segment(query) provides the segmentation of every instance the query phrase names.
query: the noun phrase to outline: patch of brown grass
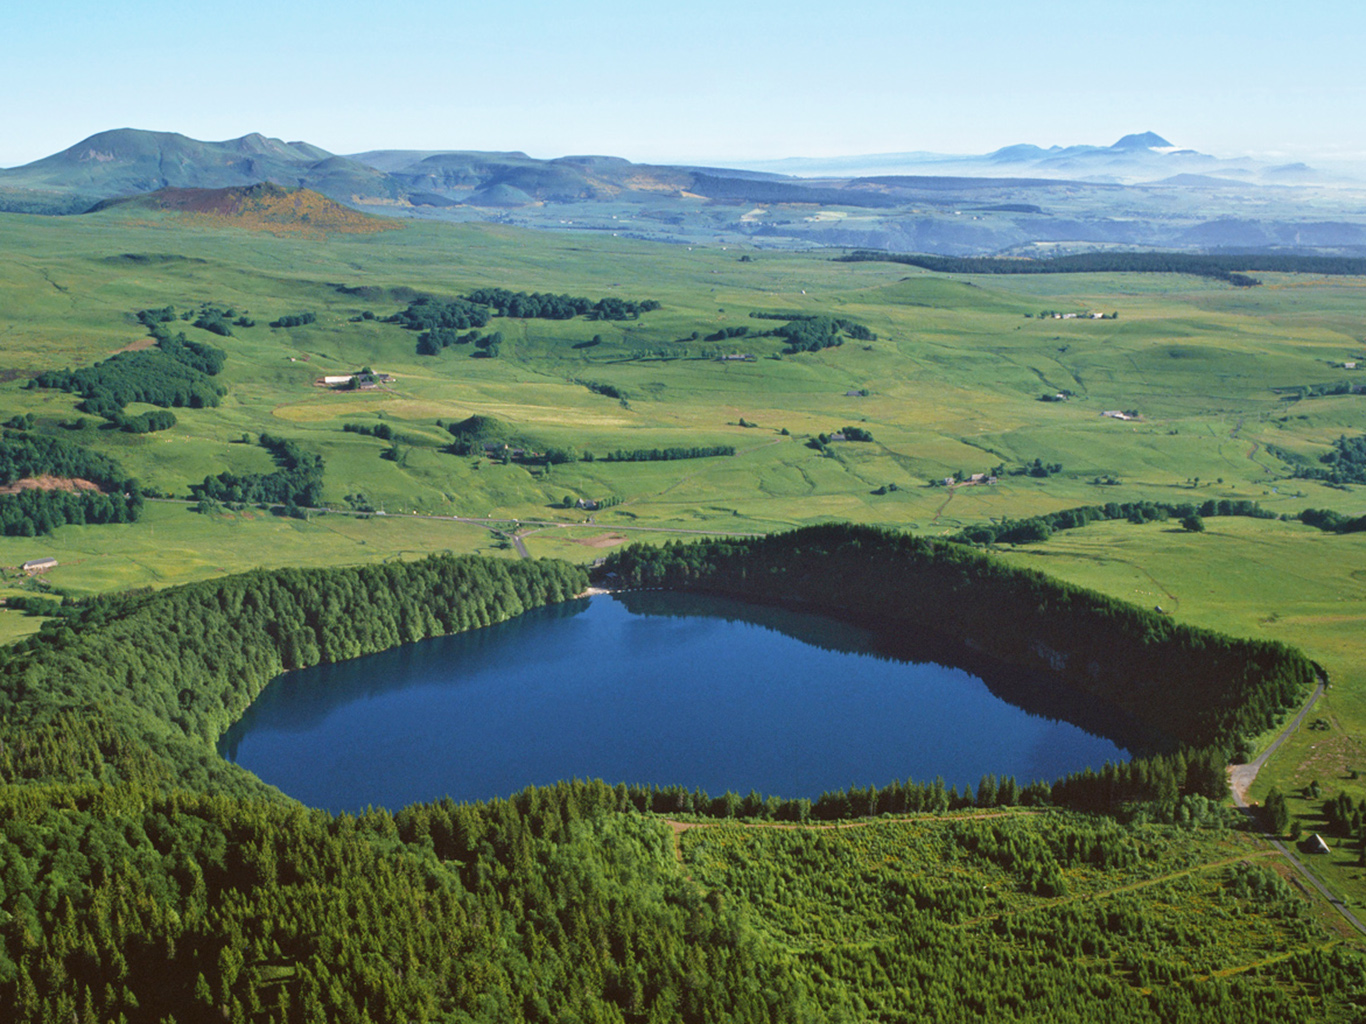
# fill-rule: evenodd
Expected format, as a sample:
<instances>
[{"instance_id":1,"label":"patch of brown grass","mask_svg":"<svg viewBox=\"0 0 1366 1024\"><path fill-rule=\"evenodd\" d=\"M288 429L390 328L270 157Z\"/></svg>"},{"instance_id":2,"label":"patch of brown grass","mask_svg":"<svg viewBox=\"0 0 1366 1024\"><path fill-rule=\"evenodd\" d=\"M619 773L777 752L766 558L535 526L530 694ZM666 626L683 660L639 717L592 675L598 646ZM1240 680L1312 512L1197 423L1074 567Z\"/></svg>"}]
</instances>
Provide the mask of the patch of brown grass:
<instances>
[{"instance_id":1,"label":"patch of brown grass","mask_svg":"<svg viewBox=\"0 0 1366 1024\"><path fill-rule=\"evenodd\" d=\"M622 535L614 533L607 533L588 538L574 540L573 543L598 549L612 547L626 542L627 538Z\"/></svg>"},{"instance_id":2,"label":"patch of brown grass","mask_svg":"<svg viewBox=\"0 0 1366 1024\"><path fill-rule=\"evenodd\" d=\"M41 490L45 491L60 490L71 492L82 491L101 491L97 484L81 478L63 478L45 475L31 478L22 478L7 485L0 486L0 494L13 495L25 490Z\"/></svg>"}]
</instances>

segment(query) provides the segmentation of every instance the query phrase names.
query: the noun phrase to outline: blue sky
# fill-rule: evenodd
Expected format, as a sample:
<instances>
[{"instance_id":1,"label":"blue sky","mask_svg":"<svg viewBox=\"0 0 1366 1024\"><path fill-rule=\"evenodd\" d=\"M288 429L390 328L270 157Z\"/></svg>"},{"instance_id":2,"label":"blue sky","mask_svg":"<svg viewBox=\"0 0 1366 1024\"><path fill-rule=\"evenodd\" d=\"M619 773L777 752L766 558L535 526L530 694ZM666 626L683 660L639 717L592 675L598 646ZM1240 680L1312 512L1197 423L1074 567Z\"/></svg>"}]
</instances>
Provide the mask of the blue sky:
<instances>
[{"instance_id":1,"label":"blue sky","mask_svg":"<svg viewBox=\"0 0 1366 1024\"><path fill-rule=\"evenodd\" d=\"M1223 156L1254 154L1309 160L1366 159L1366 9L1334 0L1294 5L1219 0L1074 2L973 0L829 3L701 0L669 5L611 0L490 2L251 0L209 6L178 0L54 0L30 3L4 16L4 56L0 63L0 166L12 166L58 151L97 131L121 126L176 131L201 139L228 139L253 131L347 153L372 148L519 149L541 157L593 152L651 161L713 161L914 151L978 153L1021 141L1039 144L1109 143L1127 132L1154 130L1178 144Z\"/></svg>"}]
</instances>

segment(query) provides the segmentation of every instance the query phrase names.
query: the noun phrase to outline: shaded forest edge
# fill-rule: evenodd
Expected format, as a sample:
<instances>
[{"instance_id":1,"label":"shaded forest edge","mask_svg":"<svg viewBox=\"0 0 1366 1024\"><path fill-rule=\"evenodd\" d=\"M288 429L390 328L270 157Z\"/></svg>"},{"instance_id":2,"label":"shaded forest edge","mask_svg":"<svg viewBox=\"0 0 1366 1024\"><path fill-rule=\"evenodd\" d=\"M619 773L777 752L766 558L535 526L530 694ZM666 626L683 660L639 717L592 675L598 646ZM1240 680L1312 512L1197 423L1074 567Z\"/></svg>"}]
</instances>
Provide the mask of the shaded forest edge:
<instances>
[{"instance_id":1,"label":"shaded forest edge","mask_svg":"<svg viewBox=\"0 0 1366 1024\"><path fill-rule=\"evenodd\" d=\"M630 546L610 555L600 571L622 586L695 590L815 611L885 629L912 629L951 638L1008 664L1052 672L1067 684L1103 699L1189 748L1218 748L1233 756L1244 754L1249 740L1273 725L1310 690L1317 669L1302 653L1278 642L1240 639L1174 622L1170 617L1003 563L965 547L859 526L838 523L760 538Z\"/></svg>"}]
</instances>

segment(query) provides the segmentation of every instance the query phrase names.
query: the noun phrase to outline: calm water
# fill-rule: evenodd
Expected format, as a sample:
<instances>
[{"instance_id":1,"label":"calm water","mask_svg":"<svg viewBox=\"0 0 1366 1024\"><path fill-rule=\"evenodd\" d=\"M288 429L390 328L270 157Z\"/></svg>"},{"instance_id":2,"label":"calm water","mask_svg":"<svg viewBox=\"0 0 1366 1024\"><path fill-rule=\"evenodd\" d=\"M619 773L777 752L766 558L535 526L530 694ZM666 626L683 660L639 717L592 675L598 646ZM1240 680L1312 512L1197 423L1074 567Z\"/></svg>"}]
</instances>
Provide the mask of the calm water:
<instances>
[{"instance_id":1,"label":"calm water","mask_svg":"<svg viewBox=\"0 0 1366 1024\"><path fill-rule=\"evenodd\" d=\"M570 777L702 787L714 795L728 791L814 797L827 790L909 778L973 786L984 773L1012 774L1023 783L1126 758L1135 736L1101 706L1033 679L986 671L991 685L969 672L924 660L924 649L902 640L899 651L865 630L817 617L690 595L652 593L584 599L532 612L508 623L333 665L291 673L274 680L219 746L223 754L305 803L337 811L404 804L449 795L458 800L485 799Z\"/></svg>"}]
</instances>

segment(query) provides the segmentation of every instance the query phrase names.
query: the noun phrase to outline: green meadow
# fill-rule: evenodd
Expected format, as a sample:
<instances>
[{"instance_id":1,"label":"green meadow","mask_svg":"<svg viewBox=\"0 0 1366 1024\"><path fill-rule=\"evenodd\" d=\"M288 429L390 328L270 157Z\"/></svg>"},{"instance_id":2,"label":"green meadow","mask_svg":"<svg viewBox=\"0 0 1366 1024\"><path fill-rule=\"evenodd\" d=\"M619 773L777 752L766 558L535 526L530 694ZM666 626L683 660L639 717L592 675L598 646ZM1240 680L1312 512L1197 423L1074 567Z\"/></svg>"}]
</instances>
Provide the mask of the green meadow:
<instances>
[{"instance_id":1,"label":"green meadow","mask_svg":"<svg viewBox=\"0 0 1366 1024\"><path fill-rule=\"evenodd\" d=\"M841 519L945 536L967 525L1108 502L1246 499L1287 517L1310 507L1363 514L1360 491L1294 478L1278 452L1315 460L1339 437L1363 430L1366 395L1301 398L1283 389L1355 379L1344 363L1366 366L1366 279L1267 274L1257 289L1181 275L945 276L893 264L831 262L828 254L677 245L482 225L414 225L370 235L283 237L187 221L172 214L108 211L74 218L1 217L0 229L0 420L32 412L39 432L76 440L116 459L148 489L182 501L152 503L136 525L63 527L48 537L0 537L0 565L53 554L61 565L37 582L8 573L4 593L83 594L163 586L264 566L352 564L446 551L517 554L514 533L529 553L589 562L623 541L685 539L690 531L758 533ZM1327 668L1334 683L1318 712L1329 726L1296 738L1266 768L1253 795L1320 782L1366 796L1366 747L1366 539L1275 520L1214 518L1196 535L1169 523L1099 523L1004 553L1012 561L1165 611L1183 621L1299 645ZM220 407L178 410L172 430L139 435L101 428L98 417L76 432L77 396L27 386L40 371L87 366L149 338L135 311L171 304L185 312L209 303L255 319L223 339L181 322L170 326L227 351ZM478 287L658 301L662 308L627 321L493 319L504 339L498 358L470 358L471 345L419 357L416 333L384 322L418 292L451 299ZM253 439L268 431L324 456L326 512L294 520L260 509L198 513L185 503L190 485L220 472L269 473L272 459ZM546 467L450 453L442 425L476 415L495 417L533 448L562 447L598 457ZM790 311L863 323L877 338L791 356L777 337L704 338L725 327L767 332L783 322L749 315ZM661 462L604 462L613 450L732 445L736 455ZM369 366L396 379L373 391L334 391L313 382ZM870 431L872 442L808 443L848 425ZM993 484L943 486L944 477L1005 470ZM35 620L0 613L0 640L24 634ZM398 444L342 430L346 424L389 425ZM1343 889L1366 895L1361 870L1330 869ZM1011 474L1037 459L1063 468L1047 478ZM317 319L304 327L270 328L270 320L308 311ZM597 511L565 505L565 497L604 503ZM1317 805L1291 803L1310 827Z\"/></svg>"}]
</instances>

